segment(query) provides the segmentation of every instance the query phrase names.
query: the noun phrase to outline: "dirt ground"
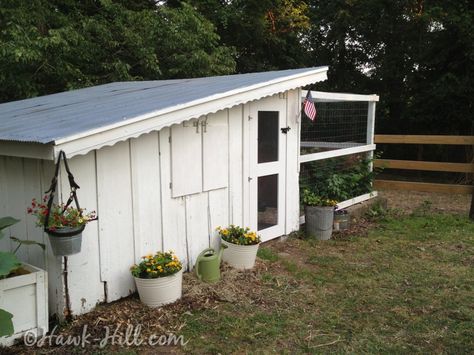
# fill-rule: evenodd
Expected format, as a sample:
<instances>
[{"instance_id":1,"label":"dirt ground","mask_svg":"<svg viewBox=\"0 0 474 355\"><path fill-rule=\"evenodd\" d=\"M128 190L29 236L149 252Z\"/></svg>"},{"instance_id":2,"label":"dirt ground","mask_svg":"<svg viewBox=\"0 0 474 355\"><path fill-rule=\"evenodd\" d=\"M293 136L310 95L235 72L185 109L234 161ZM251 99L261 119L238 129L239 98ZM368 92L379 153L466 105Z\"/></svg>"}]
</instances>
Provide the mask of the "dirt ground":
<instances>
[{"instance_id":1,"label":"dirt ground","mask_svg":"<svg viewBox=\"0 0 474 355\"><path fill-rule=\"evenodd\" d=\"M387 199L388 201L388 208L392 209L396 209L403 213L410 213L424 205L431 210L441 212L461 214L466 214L469 212L471 200L471 195L463 194L430 193L426 192L399 191L391 190L386 190L384 191L379 191L379 195Z\"/></svg>"}]
</instances>

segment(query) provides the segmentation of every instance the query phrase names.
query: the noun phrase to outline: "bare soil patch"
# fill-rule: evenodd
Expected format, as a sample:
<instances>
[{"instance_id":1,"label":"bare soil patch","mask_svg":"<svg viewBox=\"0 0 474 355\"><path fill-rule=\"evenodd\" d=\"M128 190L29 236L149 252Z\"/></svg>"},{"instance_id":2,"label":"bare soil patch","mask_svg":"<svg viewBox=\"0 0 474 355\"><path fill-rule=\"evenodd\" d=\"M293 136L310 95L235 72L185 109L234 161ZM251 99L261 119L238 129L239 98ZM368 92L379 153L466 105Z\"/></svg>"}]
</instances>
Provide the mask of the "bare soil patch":
<instances>
[{"instance_id":1,"label":"bare soil patch","mask_svg":"<svg viewBox=\"0 0 474 355\"><path fill-rule=\"evenodd\" d=\"M379 195L386 198L388 201L388 208L398 210L405 215L413 212L421 206L426 205L430 210L444 213L467 214L470 207L471 195L459 194L434 193L410 191L385 190L383 191L379 191Z\"/></svg>"}]
</instances>

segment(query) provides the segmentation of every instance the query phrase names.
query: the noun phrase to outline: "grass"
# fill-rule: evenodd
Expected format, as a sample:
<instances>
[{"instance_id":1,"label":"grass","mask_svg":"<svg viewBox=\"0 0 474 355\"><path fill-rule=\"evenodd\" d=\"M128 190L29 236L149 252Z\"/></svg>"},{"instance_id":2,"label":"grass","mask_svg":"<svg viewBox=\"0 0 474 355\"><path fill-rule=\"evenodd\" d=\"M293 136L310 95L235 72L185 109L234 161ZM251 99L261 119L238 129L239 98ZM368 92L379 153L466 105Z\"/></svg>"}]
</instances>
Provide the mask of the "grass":
<instances>
[{"instance_id":1,"label":"grass","mask_svg":"<svg viewBox=\"0 0 474 355\"><path fill-rule=\"evenodd\" d=\"M431 214L425 206L412 215L403 217L386 215L367 236L321 242L290 238L284 242L263 247L258 256L265 261L267 270L259 274L262 286L260 298L250 303L222 303L213 309L198 310L181 316L186 325L181 332L188 341L183 351L194 353L270 353L445 353L460 354L474 353L474 223L462 216Z\"/></svg>"}]
</instances>

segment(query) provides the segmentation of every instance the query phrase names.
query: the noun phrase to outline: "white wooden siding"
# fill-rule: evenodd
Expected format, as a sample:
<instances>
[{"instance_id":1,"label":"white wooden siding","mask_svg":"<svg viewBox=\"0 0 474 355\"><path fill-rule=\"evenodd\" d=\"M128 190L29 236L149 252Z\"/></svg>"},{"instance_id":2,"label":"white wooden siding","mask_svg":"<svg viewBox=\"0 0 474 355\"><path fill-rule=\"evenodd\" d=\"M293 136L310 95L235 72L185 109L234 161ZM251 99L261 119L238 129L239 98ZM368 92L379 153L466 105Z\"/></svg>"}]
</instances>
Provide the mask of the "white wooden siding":
<instances>
[{"instance_id":1,"label":"white wooden siding","mask_svg":"<svg viewBox=\"0 0 474 355\"><path fill-rule=\"evenodd\" d=\"M286 213L285 234L288 234L299 229L299 164L298 160L299 152L299 117L301 109L300 102L301 93L299 89L288 91L287 120L287 124L290 129L287 134L287 143L286 152L287 156L286 175Z\"/></svg>"},{"instance_id":2,"label":"white wooden siding","mask_svg":"<svg viewBox=\"0 0 474 355\"><path fill-rule=\"evenodd\" d=\"M107 301L115 300L128 295L135 290L134 281L130 274L129 269L135 262L132 199L130 152L130 141L125 141L110 147L105 147L97 151L97 180L100 245L100 258L101 280L107 283Z\"/></svg>"},{"instance_id":3,"label":"white wooden siding","mask_svg":"<svg viewBox=\"0 0 474 355\"><path fill-rule=\"evenodd\" d=\"M162 249L163 245L161 223L161 196L160 191L161 187L160 170L159 143L158 132L154 132L142 136L138 139L131 139L131 163L133 206L134 234L135 250L135 260L138 262L143 255L155 252Z\"/></svg>"},{"instance_id":4,"label":"white wooden siding","mask_svg":"<svg viewBox=\"0 0 474 355\"><path fill-rule=\"evenodd\" d=\"M216 249L220 246L220 242L216 228L219 226L226 226L230 224L229 219L229 206L233 206L232 205L229 200L229 194L227 189L217 189L219 190L209 191L208 196L209 215L208 218L208 229L209 243L211 247Z\"/></svg>"},{"instance_id":5,"label":"white wooden siding","mask_svg":"<svg viewBox=\"0 0 474 355\"><path fill-rule=\"evenodd\" d=\"M186 265L188 260L187 254L186 237L186 226L185 205L184 198L172 198L170 185L171 179L171 153L169 140L170 132L170 128L165 128L159 132L160 142L160 156L161 178L161 188L162 220L163 250L167 251L172 250L176 253L180 260Z\"/></svg>"},{"instance_id":6,"label":"white wooden siding","mask_svg":"<svg viewBox=\"0 0 474 355\"><path fill-rule=\"evenodd\" d=\"M0 241L0 249L13 251L18 244L10 241L9 236L15 236L21 239L33 240L45 243L50 251L49 243L41 228L35 227L35 217L27 214L26 210L34 197L39 199L49 187L55 164L51 161L43 161L13 157L0 156L0 216L10 216L20 219L19 223L5 231L5 238ZM22 246L16 254L21 261L33 264L48 271L50 281L48 285L49 293L49 308L52 313L62 314L64 308L63 289L63 283L61 265L61 260L49 253L47 257L41 248L33 246Z\"/></svg>"},{"instance_id":7,"label":"white wooden siding","mask_svg":"<svg viewBox=\"0 0 474 355\"><path fill-rule=\"evenodd\" d=\"M28 230L25 211L29 204L25 205L25 201L31 202L31 198L42 196L37 194L33 196L26 196L26 192L24 190L25 173L23 169L23 163L24 159L18 158L6 157L5 166L7 173L7 184L8 188L7 192L8 208L7 214L22 221L22 223L15 224L10 229L10 234L5 237L14 236L21 239L26 239ZM27 248L20 248L16 255L23 261L28 261L28 252ZM12 249L16 246L11 245Z\"/></svg>"},{"instance_id":8,"label":"white wooden siding","mask_svg":"<svg viewBox=\"0 0 474 355\"><path fill-rule=\"evenodd\" d=\"M208 226L208 212L209 210L207 193L201 193L188 196L185 197L186 215L186 237L188 258L188 270L191 270L194 266L197 257L202 250L209 247Z\"/></svg>"},{"instance_id":9,"label":"white wooden siding","mask_svg":"<svg viewBox=\"0 0 474 355\"><path fill-rule=\"evenodd\" d=\"M209 115L204 122L202 135L203 141L203 151L202 155L203 161L203 191L207 191L227 187L229 175L228 177L229 158L228 153L229 149L228 130L228 110L223 110L215 114Z\"/></svg>"},{"instance_id":10,"label":"white wooden siding","mask_svg":"<svg viewBox=\"0 0 474 355\"><path fill-rule=\"evenodd\" d=\"M179 125L173 125L171 128L171 168L172 196L177 197L202 192L202 142L199 121L196 119Z\"/></svg>"},{"instance_id":11,"label":"white wooden siding","mask_svg":"<svg viewBox=\"0 0 474 355\"><path fill-rule=\"evenodd\" d=\"M239 105L229 110L229 124L228 128L229 146L228 152L229 154L229 185L228 193L229 209L229 222L238 225L243 225L243 184L248 182L244 182L243 173L243 125L246 121L243 117L243 105Z\"/></svg>"},{"instance_id":12,"label":"white wooden siding","mask_svg":"<svg viewBox=\"0 0 474 355\"><path fill-rule=\"evenodd\" d=\"M82 234L82 240L81 253L69 256L68 259L68 282L70 302L71 309L76 313L84 313L94 308L97 303L105 301L104 294L104 286L101 280L100 267L99 240L99 222L95 221L88 224ZM81 207L86 209L86 212L98 211L96 164L96 156L95 152L91 152L83 156L77 156L68 161L69 168L73 174L76 181L80 187L77 191L78 200ZM69 196L70 188L66 172L62 164L60 184L61 200L65 203ZM74 291L80 289L81 292Z\"/></svg>"}]
</instances>

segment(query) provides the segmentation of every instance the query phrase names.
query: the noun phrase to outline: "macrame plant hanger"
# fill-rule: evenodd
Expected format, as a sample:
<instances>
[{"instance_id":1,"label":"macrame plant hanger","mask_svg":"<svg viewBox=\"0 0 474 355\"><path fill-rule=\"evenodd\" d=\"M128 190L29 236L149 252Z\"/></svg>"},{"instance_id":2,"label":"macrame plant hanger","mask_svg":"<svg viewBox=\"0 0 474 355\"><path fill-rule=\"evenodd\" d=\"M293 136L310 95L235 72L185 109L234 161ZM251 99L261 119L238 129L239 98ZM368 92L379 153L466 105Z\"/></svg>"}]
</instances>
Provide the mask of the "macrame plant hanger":
<instances>
[{"instance_id":1,"label":"macrame plant hanger","mask_svg":"<svg viewBox=\"0 0 474 355\"><path fill-rule=\"evenodd\" d=\"M82 225L82 228L73 232L65 234L65 233L58 234L56 230L49 228L49 221L50 213L56 191L58 180L58 176L60 167L61 159L63 160L66 171L68 175L68 179L70 188L70 194L66 204L63 209L62 213L64 213L74 200L77 209L79 210L80 216L82 216L82 212L78 200L76 190L80 188L78 184L75 182L74 177L69 168L67 161L66 154L61 150L58 157L55 170L55 173L52 179L51 184L49 190L44 193L49 194L49 199L47 205L47 213L45 219L44 227L44 231L49 234L61 236L68 236L80 233L84 230L85 226L86 225Z\"/></svg>"}]
</instances>

